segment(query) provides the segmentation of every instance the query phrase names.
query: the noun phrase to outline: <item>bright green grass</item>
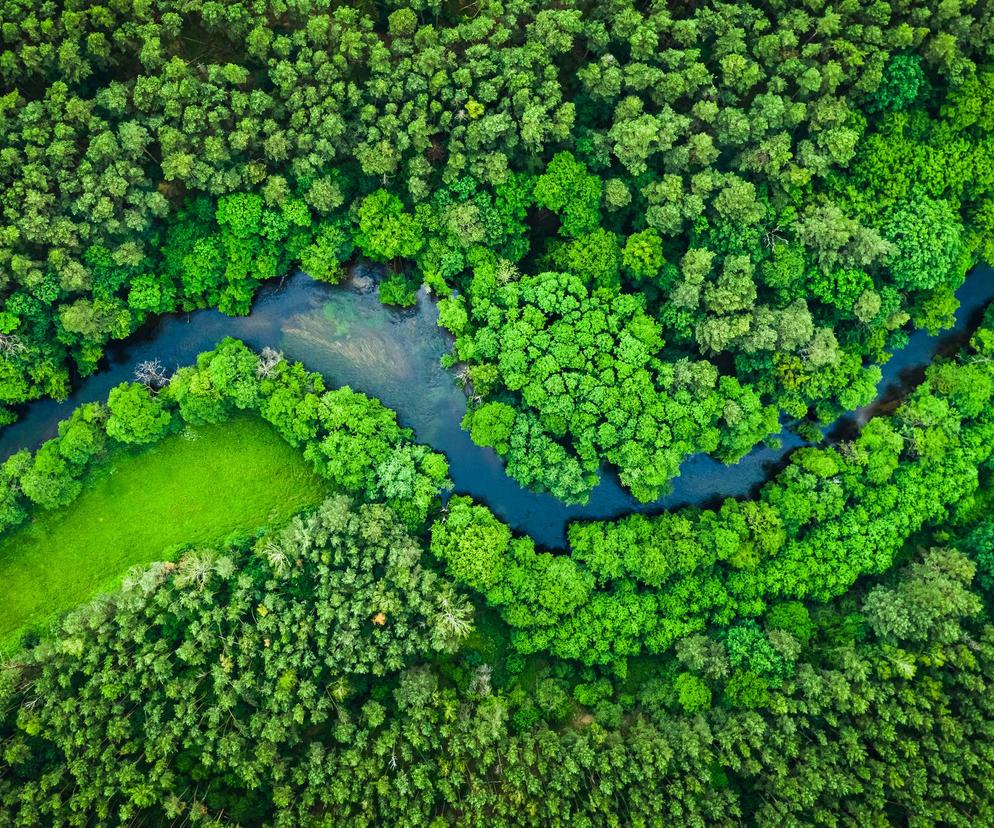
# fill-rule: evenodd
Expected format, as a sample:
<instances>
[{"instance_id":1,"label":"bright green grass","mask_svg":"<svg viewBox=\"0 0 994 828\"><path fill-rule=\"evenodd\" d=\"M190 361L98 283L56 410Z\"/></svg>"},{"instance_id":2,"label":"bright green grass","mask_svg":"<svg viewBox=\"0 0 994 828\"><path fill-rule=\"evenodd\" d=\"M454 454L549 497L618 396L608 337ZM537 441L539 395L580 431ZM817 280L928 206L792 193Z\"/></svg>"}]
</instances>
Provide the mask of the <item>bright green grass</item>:
<instances>
[{"instance_id":1,"label":"bright green grass","mask_svg":"<svg viewBox=\"0 0 994 828\"><path fill-rule=\"evenodd\" d=\"M328 492L328 484L312 473L299 451L288 445L270 425L254 416L239 416L224 424L191 428L139 452L120 452L87 476L81 496L67 507L53 511L38 510L31 521L0 540L0 650L9 650L24 629L41 627L101 591L114 588L132 566L157 561L176 544L214 545L223 541L234 531L248 531L287 520L295 511L320 502Z\"/></svg>"}]
</instances>

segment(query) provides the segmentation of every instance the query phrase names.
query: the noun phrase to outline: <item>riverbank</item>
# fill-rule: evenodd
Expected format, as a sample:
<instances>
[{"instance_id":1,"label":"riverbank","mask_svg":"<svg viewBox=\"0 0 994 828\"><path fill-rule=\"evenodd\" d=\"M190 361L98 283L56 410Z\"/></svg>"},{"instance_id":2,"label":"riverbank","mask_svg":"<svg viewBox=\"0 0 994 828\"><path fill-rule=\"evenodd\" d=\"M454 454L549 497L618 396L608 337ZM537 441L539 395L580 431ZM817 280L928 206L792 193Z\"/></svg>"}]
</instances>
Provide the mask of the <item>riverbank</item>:
<instances>
[{"instance_id":1,"label":"riverbank","mask_svg":"<svg viewBox=\"0 0 994 828\"><path fill-rule=\"evenodd\" d=\"M272 352L255 353L242 342L228 338L178 372L166 386L154 392L140 383L123 383L112 390L105 404L82 406L34 455L25 451L2 467L4 537L0 542L1 584L19 597L5 626L0 623L0 642L31 621L41 623L106 586L106 581L136 564L163 557L172 545L211 545L223 542L229 532L269 528L334 490L370 502L385 502L410 529L422 532L442 493L450 488L445 457L411 441L411 435L379 401L346 388L327 390L321 376ZM98 562L92 573L83 571Z\"/></svg>"},{"instance_id":2,"label":"riverbank","mask_svg":"<svg viewBox=\"0 0 994 828\"><path fill-rule=\"evenodd\" d=\"M319 473L357 491L371 492L370 481L352 480L353 475L379 465L356 458L357 443L326 447L320 439L305 438L305 453L295 435L309 431L312 405L268 408L260 397L250 406L264 412L276 428L246 411L213 426L182 426L182 430L139 452L117 446L82 478L83 492L71 505L53 511L33 511L31 523L0 539L0 580L11 597L0 614L0 650L11 645L27 628L40 626L99 591L114 587L128 568L166 557L175 544L212 546L224 542L230 533L278 525L296 511L317 503L330 487L307 468L313 463ZM359 349L347 336L362 324L362 314L331 313L335 325L285 325L287 333L319 343L319 331L333 329L331 344L341 335L344 346L323 348L355 369L369 371L372 377L393 376L399 388L405 379L406 365L397 353L376 348ZM214 393L237 394L247 380L269 398L277 389L264 389L256 358L239 343L229 341L197 361L202 377L211 377L211 359L221 360L231 386L201 387L212 400ZM348 431L365 418L379 422L390 440L409 440L382 404L349 390L332 392L345 407L324 427ZM203 410L189 393L171 388L163 395L167 411ZM321 390L319 375L310 373L312 392L284 373L302 401ZM419 319L419 312L396 316L398 326ZM252 380L238 378L240 360L244 357ZM386 326L381 332L384 342L394 342L394 331ZM229 507L231 503L239 504L237 520ZM946 336L962 337L963 326ZM417 507L420 522L427 505ZM420 402L432 412L431 399ZM438 387L459 392L449 383ZM338 292L340 297L363 295ZM408 383L409 392L421 389ZM427 489L423 494L437 504Z\"/></svg>"},{"instance_id":3,"label":"riverbank","mask_svg":"<svg viewBox=\"0 0 994 828\"><path fill-rule=\"evenodd\" d=\"M299 273L263 289L249 317L227 317L214 309L165 317L136 337L110 348L107 367L80 384L66 402L42 401L31 404L22 420L0 432L0 459L21 447L33 448L54 434L58 422L83 402L103 400L114 385L132 379L136 363L157 358L168 370L191 362L226 336L238 337L256 350L268 345L323 375L330 387L346 386L376 398L397 413L399 423L414 430L415 439L446 455L455 492L484 503L515 532L526 533L545 549L565 549L567 524L581 520L605 520L631 513L654 514L683 505L712 505L727 497L749 497L805 442L787 428L778 436L779 446L760 445L731 467L704 454L692 456L683 463L669 495L649 504L636 501L607 469L586 505L565 505L550 494L527 491L505 473L503 460L492 450L475 445L460 424L466 409L466 395L438 361L450 350L449 338L437 325L437 304L423 292L416 308L399 311L381 305L368 272L358 269L352 288L331 286ZM994 270L985 264L974 269L956 294L960 302L955 327L931 337L925 330L914 333L906 346L883 365L878 401L824 429L836 436L850 435L883 401L896 399L920 381L924 366L962 341L994 294Z\"/></svg>"}]
</instances>

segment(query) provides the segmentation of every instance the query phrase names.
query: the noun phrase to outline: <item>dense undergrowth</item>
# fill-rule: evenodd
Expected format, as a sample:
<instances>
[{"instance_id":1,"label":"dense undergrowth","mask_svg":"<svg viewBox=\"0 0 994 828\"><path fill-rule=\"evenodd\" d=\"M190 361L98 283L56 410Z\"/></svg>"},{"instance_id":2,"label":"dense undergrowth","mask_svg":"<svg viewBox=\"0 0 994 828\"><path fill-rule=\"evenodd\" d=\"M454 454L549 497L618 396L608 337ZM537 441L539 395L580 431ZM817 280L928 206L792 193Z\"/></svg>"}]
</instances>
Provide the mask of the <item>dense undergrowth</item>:
<instances>
[{"instance_id":1,"label":"dense undergrowth","mask_svg":"<svg viewBox=\"0 0 994 828\"><path fill-rule=\"evenodd\" d=\"M403 305L426 283L455 342L446 363L469 390L465 426L477 443L494 447L521 484L582 503L606 463L640 501L657 498L692 452L733 462L788 422L804 435L873 397L881 363L917 329L949 326L965 271L994 252L994 6L982 2L629 2L329 3L324 0L41 4L0 0L0 423L36 397L65 397L75 375L96 371L105 345L166 312L206 307L247 314L258 285L298 264L313 277L336 283L356 255L390 263L380 298ZM994 443L994 321L989 314L961 355L937 363L899 408L835 447L799 449L755 499L570 526L568 555L548 555L466 497L446 501L447 461L399 426L394 412L280 357L228 339L193 365L115 388L106 402L82 405L45 446L16 453L0 468L0 563L29 551L36 528L57 520L51 565L77 566L83 537L66 541L117 456L183 485L154 455L192 427L226 432L260 416L315 470L295 495L336 492L283 527L261 528L246 504L212 504L245 532L224 538L176 524L188 547L175 561L133 571L122 586L31 637L0 674L0 825L924 825L994 823L992 447ZM97 557L118 554L100 530L88 526ZM45 580L15 585L30 597L54 586Z\"/></svg>"}]
</instances>

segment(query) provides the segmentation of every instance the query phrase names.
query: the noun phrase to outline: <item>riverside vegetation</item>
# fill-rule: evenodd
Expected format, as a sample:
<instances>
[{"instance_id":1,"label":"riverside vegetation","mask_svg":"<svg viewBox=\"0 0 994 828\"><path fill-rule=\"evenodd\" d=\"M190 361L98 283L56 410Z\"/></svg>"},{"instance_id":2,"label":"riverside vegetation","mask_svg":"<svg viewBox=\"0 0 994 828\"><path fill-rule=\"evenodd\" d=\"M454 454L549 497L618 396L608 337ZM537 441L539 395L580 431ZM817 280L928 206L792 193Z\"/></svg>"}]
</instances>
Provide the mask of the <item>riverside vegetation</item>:
<instances>
[{"instance_id":1,"label":"riverside vegetation","mask_svg":"<svg viewBox=\"0 0 994 828\"><path fill-rule=\"evenodd\" d=\"M0 624L11 657L0 673L0 825L892 825L994 823L994 631L994 491L994 316L989 312L962 351L938 360L906 399L839 444L798 448L755 498L571 525L565 554L547 553L469 497L449 497L448 464L380 403L266 350L227 340L169 376L152 366L100 402L81 405L37 451L18 450L0 467L0 591L17 590ZM788 426L816 444L823 425L873 399L882 364L916 330L949 327L964 273L994 252L994 9L988 3L850 2L647 3L403 2L332 4L323 0L50 4L5 0L0 79L0 419L9 424L32 399L66 396L75 378L96 372L105 347L162 313L206 307L247 314L258 286L297 264L313 278L336 283L357 254L389 264L380 299L403 307L426 284L454 341L445 363L468 388L465 427L522 485L582 504L607 465L638 501L656 500L692 453L732 463ZM151 485L161 518L135 538L109 528L148 507ZM183 511L183 497L209 502L200 515ZM65 614L93 588L111 591Z\"/></svg>"},{"instance_id":2,"label":"riverside vegetation","mask_svg":"<svg viewBox=\"0 0 994 828\"><path fill-rule=\"evenodd\" d=\"M697 509L572 527L570 556L537 553L528 537L516 538L482 506L457 498L439 512L445 460L409 443L396 443L388 456L436 458L439 473L427 480L413 463L403 494L382 484L405 476L350 475L327 458L377 450L393 416L367 399L347 430L325 415L339 391L268 392L258 370L271 364L232 339L177 376L157 398L136 383L115 390L144 401L104 427L109 432L206 414L219 420L259 399L285 438L298 441L320 473L358 496L335 495L285 528L185 551L178 561L132 572L121 589L67 615L53 635L17 655L3 670L4 819L14 824L84 820L159 822L185 817L243 824L425 824L435 821L555 824L614 822L619 812L650 823L662 812L678 823L864 822L880 816L967 825L993 814L990 686L994 527L990 519L994 405L994 319L988 318L960 358L930 367L926 381L892 416L872 419L857 440L832 448L799 450L757 501L728 500L717 513ZM286 362L279 376L309 376ZM824 740L827 718L840 739ZM483 607L500 607L502 622Z\"/></svg>"}]
</instances>

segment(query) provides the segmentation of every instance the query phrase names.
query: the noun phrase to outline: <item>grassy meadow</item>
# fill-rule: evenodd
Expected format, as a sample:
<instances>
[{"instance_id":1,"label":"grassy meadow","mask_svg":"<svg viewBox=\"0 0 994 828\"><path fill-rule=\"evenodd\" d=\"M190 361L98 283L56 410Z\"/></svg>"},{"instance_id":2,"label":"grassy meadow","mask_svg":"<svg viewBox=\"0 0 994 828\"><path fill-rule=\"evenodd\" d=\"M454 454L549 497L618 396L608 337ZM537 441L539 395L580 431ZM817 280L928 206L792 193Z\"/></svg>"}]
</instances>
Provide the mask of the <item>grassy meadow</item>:
<instances>
[{"instance_id":1,"label":"grassy meadow","mask_svg":"<svg viewBox=\"0 0 994 828\"><path fill-rule=\"evenodd\" d=\"M30 521L0 538L0 651L10 649L26 629L42 627L99 592L115 587L129 568L164 558L178 544L211 545L221 543L234 532L248 532L285 521L298 510L320 502L328 491L328 484L316 476L298 451L286 443L269 424L254 416L242 415L220 425L193 427L140 451L119 451L85 477L83 493L69 506L51 511L37 510Z\"/></svg>"}]
</instances>

